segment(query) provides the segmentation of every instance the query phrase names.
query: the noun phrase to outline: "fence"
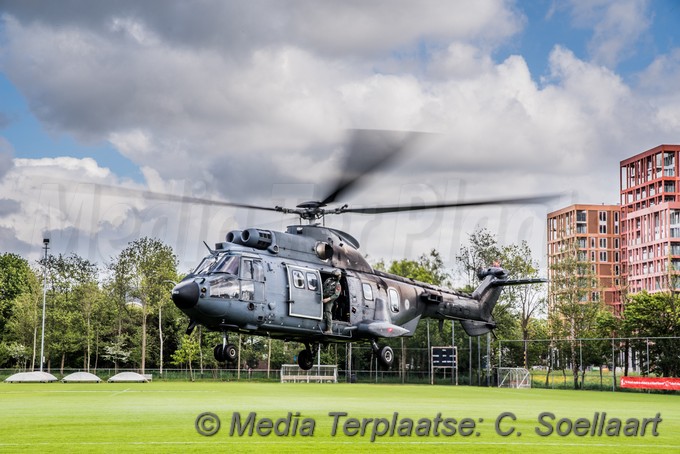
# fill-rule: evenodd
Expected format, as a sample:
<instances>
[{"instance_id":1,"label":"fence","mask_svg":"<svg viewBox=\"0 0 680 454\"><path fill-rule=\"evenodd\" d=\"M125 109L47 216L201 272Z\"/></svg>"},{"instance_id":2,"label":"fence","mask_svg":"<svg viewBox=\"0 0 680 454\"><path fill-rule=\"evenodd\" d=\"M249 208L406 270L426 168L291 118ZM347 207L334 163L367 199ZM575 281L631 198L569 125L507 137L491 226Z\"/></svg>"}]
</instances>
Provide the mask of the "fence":
<instances>
[{"instance_id":1,"label":"fence","mask_svg":"<svg viewBox=\"0 0 680 454\"><path fill-rule=\"evenodd\" d=\"M456 345L458 354L458 385L498 386L498 367L520 367L530 370L531 386L548 388L618 390L621 376L680 376L680 350L680 338L634 338L548 339L525 341L516 339L491 341L490 337L484 336ZM430 370L430 351L426 348L394 348L395 360L391 370L383 370L371 348L365 344L332 346L331 352L326 352L324 362L337 365L337 382L430 384L452 385L451 370ZM163 369L163 375L156 369L147 368L144 372L153 374L153 380L281 381L280 366L269 370L227 367L215 369ZM141 372L134 368L105 369L89 370L104 380L124 370ZM0 369L0 381L23 369ZM82 369L65 369L63 374L53 368L48 371L59 378Z\"/></svg>"},{"instance_id":2,"label":"fence","mask_svg":"<svg viewBox=\"0 0 680 454\"><path fill-rule=\"evenodd\" d=\"M536 340L498 340L496 364L500 367L523 367L531 370L533 387L617 390L619 381L622 376L680 376L680 337L625 337L619 338L540 339Z\"/></svg>"}]
</instances>

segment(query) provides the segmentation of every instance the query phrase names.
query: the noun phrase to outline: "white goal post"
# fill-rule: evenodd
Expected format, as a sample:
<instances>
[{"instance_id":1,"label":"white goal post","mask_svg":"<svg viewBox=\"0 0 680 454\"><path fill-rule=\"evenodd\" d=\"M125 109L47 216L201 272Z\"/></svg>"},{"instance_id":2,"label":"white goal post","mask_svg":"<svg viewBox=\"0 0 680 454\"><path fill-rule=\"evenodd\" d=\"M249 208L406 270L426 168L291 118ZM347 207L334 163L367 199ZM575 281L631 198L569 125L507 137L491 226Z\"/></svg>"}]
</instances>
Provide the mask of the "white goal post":
<instances>
[{"instance_id":1,"label":"white goal post","mask_svg":"<svg viewBox=\"0 0 680 454\"><path fill-rule=\"evenodd\" d=\"M300 382L333 383L337 383L337 365L315 365L309 370L303 370L296 364L283 364L281 370L281 382Z\"/></svg>"},{"instance_id":2,"label":"white goal post","mask_svg":"<svg viewBox=\"0 0 680 454\"><path fill-rule=\"evenodd\" d=\"M531 376L529 370L524 368L518 368L500 367L498 370L498 387L515 388L531 388Z\"/></svg>"}]
</instances>

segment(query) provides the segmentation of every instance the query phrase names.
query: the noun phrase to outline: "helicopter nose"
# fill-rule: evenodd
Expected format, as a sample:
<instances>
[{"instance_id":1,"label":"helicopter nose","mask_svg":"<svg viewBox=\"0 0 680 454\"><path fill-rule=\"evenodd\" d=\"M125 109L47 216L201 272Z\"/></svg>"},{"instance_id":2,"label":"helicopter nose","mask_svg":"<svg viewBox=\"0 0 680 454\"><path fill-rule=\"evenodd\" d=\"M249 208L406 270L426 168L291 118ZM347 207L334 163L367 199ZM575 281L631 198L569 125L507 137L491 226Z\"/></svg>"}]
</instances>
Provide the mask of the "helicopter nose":
<instances>
[{"instance_id":1,"label":"helicopter nose","mask_svg":"<svg viewBox=\"0 0 680 454\"><path fill-rule=\"evenodd\" d=\"M179 284L172 289L172 299L176 306L181 309L189 309L197 304L199 297L199 287L197 283L193 281L186 281Z\"/></svg>"}]
</instances>

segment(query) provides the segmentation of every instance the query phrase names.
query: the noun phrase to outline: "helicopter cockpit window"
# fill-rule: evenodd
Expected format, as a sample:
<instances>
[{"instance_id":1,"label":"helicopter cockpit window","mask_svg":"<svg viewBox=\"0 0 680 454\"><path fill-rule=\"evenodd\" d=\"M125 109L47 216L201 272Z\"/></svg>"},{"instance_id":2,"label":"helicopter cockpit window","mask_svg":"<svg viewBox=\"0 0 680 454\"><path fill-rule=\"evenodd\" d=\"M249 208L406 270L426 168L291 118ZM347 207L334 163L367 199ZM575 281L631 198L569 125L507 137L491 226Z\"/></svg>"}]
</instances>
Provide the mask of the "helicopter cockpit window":
<instances>
[{"instance_id":1,"label":"helicopter cockpit window","mask_svg":"<svg viewBox=\"0 0 680 454\"><path fill-rule=\"evenodd\" d=\"M227 255L222 258L213 268L212 266L211 272L216 273L224 273L234 275L238 275L239 269L239 256L231 256Z\"/></svg>"},{"instance_id":2,"label":"helicopter cockpit window","mask_svg":"<svg viewBox=\"0 0 680 454\"><path fill-rule=\"evenodd\" d=\"M196 275L200 274L207 273L210 268L216 263L218 259L218 255L212 255L204 258L201 262L192 273Z\"/></svg>"},{"instance_id":3,"label":"helicopter cockpit window","mask_svg":"<svg viewBox=\"0 0 680 454\"><path fill-rule=\"evenodd\" d=\"M316 291L318 288L318 279L316 274L315 273L307 272L306 275L307 281L307 285L309 290Z\"/></svg>"},{"instance_id":4,"label":"helicopter cockpit window","mask_svg":"<svg viewBox=\"0 0 680 454\"><path fill-rule=\"evenodd\" d=\"M362 286L364 298L366 300L373 300L373 293L371 285L367 283L363 283Z\"/></svg>"},{"instance_id":5,"label":"helicopter cockpit window","mask_svg":"<svg viewBox=\"0 0 680 454\"><path fill-rule=\"evenodd\" d=\"M389 288L388 291L390 306L391 311L394 312L399 312L399 303L400 301L399 294L396 289L392 288Z\"/></svg>"},{"instance_id":6,"label":"helicopter cockpit window","mask_svg":"<svg viewBox=\"0 0 680 454\"><path fill-rule=\"evenodd\" d=\"M292 273L293 283L296 288L303 289L305 286L305 280L304 275L301 271L297 270L292 270Z\"/></svg>"},{"instance_id":7,"label":"helicopter cockpit window","mask_svg":"<svg viewBox=\"0 0 680 454\"><path fill-rule=\"evenodd\" d=\"M210 297L234 298L238 298L240 289L239 288L239 284L236 278L232 277L228 277L224 276L212 282L210 288Z\"/></svg>"}]
</instances>

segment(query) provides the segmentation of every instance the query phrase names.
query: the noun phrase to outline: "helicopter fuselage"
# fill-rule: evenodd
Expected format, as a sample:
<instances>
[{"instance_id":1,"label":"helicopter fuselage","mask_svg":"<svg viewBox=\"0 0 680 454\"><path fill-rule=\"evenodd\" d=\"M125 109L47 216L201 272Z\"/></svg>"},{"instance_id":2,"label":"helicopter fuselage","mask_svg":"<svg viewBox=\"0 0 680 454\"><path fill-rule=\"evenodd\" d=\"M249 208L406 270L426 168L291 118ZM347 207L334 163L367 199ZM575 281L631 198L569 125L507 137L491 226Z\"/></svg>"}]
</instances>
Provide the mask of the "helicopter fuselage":
<instances>
[{"instance_id":1,"label":"helicopter fuselage","mask_svg":"<svg viewBox=\"0 0 680 454\"><path fill-rule=\"evenodd\" d=\"M333 229L311 225L290 226L285 233L254 229L230 232L225 242L219 243L194 271L174 288L173 297L175 304L190 318L192 325L199 324L216 331L245 333L308 343L346 342L413 335L420 318L459 319L468 333L475 335L487 332L494 327L491 312L500 291L500 286L490 286L486 292L471 295L373 270L358 251L358 242L347 234ZM334 305L332 330L328 334L323 320L322 283L337 269L342 270L341 284L342 292ZM499 268L489 274L489 280L501 281L508 276Z\"/></svg>"}]
</instances>

